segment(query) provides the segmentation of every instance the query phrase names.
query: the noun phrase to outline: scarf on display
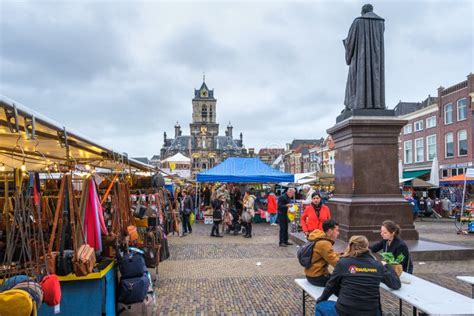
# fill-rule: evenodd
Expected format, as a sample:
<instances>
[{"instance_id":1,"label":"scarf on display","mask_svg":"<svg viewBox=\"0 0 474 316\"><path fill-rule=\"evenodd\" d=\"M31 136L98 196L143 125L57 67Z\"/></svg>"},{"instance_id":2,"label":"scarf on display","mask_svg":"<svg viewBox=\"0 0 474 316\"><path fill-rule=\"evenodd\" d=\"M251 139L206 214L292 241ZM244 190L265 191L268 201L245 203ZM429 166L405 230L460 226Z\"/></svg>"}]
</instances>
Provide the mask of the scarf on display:
<instances>
[{"instance_id":1,"label":"scarf on display","mask_svg":"<svg viewBox=\"0 0 474 316\"><path fill-rule=\"evenodd\" d=\"M103 212L97 191L96 183L92 177L88 177L83 184L83 191L81 199L81 219L84 224L83 229L85 242L96 250L98 251L102 251L102 243L101 234L106 235L108 234L103 215Z\"/></svg>"}]
</instances>

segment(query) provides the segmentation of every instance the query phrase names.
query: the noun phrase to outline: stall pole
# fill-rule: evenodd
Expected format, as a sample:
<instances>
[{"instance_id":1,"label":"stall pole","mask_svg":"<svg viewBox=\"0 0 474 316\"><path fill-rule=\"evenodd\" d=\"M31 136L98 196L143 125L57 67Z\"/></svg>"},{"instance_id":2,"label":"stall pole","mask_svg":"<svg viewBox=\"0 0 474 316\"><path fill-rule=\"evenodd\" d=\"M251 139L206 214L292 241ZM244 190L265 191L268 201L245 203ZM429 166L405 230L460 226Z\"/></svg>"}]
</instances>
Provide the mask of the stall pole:
<instances>
[{"instance_id":1,"label":"stall pole","mask_svg":"<svg viewBox=\"0 0 474 316\"><path fill-rule=\"evenodd\" d=\"M467 180L466 171L467 168L464 168L464 173L463 173L465 178L463 187L463 191L461 204L460 221L460 227L459 231L461 232L462 230L463 222L462 218L463 216L465 195L466 187Z\"/></svg>"},{"instance_id":2,"label":"stall pole","mask_svg":"<svg viewBox=\"0 0 474 316\"><path fill-rule=\"evenodd\" d=\"M195 204L195 208L194 213L195 211L195 216L197 215L196 213L196 209L198 213L199 211L200 200L199 195L199 189L200 183L198 182L196 182L196 189Z\"/></svg>"}]
</instances>

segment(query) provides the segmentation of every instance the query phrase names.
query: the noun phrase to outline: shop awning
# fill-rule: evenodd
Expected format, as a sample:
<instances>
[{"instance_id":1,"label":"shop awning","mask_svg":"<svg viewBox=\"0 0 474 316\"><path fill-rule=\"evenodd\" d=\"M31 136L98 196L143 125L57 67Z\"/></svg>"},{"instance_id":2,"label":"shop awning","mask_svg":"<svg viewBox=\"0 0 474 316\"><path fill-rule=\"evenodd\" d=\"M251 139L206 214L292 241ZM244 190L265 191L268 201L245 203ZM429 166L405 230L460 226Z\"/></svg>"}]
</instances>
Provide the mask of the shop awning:
<instances>
[{"instance_id":1,"label":"shop awning","mask_svg":"<svg viewBox=\"0 0 474 316\"><path fill-rule=\"evenodd\" d=\"M431 170L430 169L426 169L426 170L407 171L404 171L403 174L403 179L412 178L416 178L426 174L430 173Z\"/></svg>"},{"instance_id":2,"label":"shop awning","mask_svg":"<svg viewBox=\"0 0 474 316\"><path fill-rule=\"evenodd\" d=\"M290 182L294 182L294 175L292 174L284 173L272 168L257 158L242 158L232 157L226 159L226 160L210 170L203 172L197 174L197 182L224 182L247 183L269 183Z\"/></svg>"},{"instance_id":3,"label":"shop awning","mask_svg":"<svg viewBox=\"0 0 474 316\"><path fill-rule=\"evenodd\" d=\"M58 165L87 165L114 170L127 170L156 171L155 167L130 158L124 153L101 145L78 132L65 127L61 124L27 107L4 96L0 95L0 166L10 168L18 168L24 164L29 171L45 171L54 163Z\"/></svg>"},{"instance_id":4,"label":"shop awning","mask_svg":"<svg viewBox=\"0 0 474 316\"><path fill-rule=\"evenodd\" d=\"M456 175L458 176L454 176L446 178L440 179L440 183L441 185L458 184L464 184L464 181L467 180L466 184L467 183L470 184L474 184L474 178L470 177L466 177L468 178L466 179L465 175Z\"/></svg>"}]
</instances>

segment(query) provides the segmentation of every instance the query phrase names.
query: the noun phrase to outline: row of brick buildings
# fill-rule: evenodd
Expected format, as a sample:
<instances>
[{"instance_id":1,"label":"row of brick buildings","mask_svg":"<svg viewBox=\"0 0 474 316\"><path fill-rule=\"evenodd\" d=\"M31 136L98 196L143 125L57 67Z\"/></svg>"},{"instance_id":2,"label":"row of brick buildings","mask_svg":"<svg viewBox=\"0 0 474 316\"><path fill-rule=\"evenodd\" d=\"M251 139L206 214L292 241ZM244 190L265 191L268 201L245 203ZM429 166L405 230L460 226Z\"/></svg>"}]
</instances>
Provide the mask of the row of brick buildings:
<instances>
[{"instance_id":1,"label":"row of brick buildings","mask_svg":"<svg viewBox=\"0 0 474 316\"><path fill-rule=\"evenodd\" d=\"M334 174L334 143L331 137L329 135L328 137L319 139L296 139L287 144L286 148L262 148L258 153L259 158L266 163L283 172L296 173L304 173L318 171Z\"/></svg>"},{"instance_id":2,"label":"row of brick buildings","mask_svg":"<svg viewBox=\"0 0 474 316\"><path fill-rule=\"evenodd\" d=\"M465 80L447 88L441 87L437 89L437 96L428 96L423 102L399 102L394 109L397 117L408 120L408 122L401 131L399 141L399 157L403 166L403 177L405 178L429 176L434 158L436 156L439 164L440 179L465 173L463 169L474 166L474 74L469 74ZM334 143L329 135L325 138L317 139L297 139L288 144L286 148L266 148L260 149L257 156L268 164L284 172L297 173L303 173L317 171L334 174Z\"/></svg>"},{"instance_id":3,"label":"row of brick buildings","mask_svg":"<svg viewBox=\"0 0 474 316\"><path fill-rule=\"evenodd\" d=\"M474 74L469 74L465 80L447 88L442 87L438 88L436 97L429 97L421 103L401 102L395 107L396 114L401 118L408 120L408 124L402 129L399 140L399 156L403 166L404 178L421 176L430 172L434 156L438 159L441 178L463 174L465 168L472 167L474 161L473 157L474 129Z\"/></svg>"}]
</instances>

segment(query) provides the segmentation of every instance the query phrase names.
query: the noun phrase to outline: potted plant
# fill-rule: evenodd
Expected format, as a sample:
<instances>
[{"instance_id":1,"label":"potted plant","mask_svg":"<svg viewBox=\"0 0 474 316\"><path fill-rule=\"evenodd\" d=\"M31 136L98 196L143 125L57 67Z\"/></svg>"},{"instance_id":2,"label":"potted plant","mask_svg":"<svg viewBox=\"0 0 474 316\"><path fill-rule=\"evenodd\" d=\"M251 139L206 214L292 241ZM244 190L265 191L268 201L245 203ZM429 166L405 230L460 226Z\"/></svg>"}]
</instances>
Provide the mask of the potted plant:
<instances>
[{"instance_id":1,"label":"potted plant","mask_svg":"<svg viewBox=\"0 0 474 316\"><path fill-rule=\"evenodd\" d=\"M391 265L394 270L397 274L399 276L401 275L403 271L403 267L401 263L402 263L405 258L403 254L399 254L395 259L395 256L390 252L382 252L380 254L385 262L390 265Z\"/></svg>"}]
</instances>

